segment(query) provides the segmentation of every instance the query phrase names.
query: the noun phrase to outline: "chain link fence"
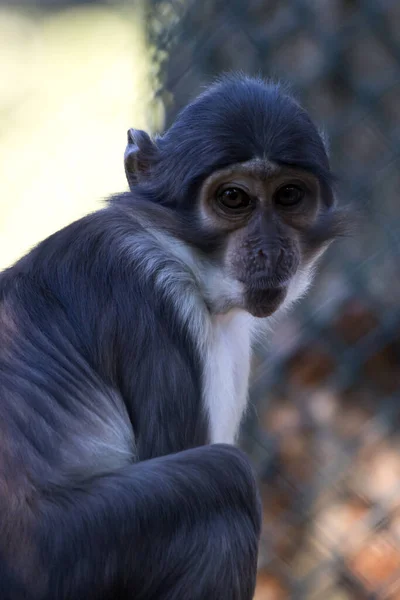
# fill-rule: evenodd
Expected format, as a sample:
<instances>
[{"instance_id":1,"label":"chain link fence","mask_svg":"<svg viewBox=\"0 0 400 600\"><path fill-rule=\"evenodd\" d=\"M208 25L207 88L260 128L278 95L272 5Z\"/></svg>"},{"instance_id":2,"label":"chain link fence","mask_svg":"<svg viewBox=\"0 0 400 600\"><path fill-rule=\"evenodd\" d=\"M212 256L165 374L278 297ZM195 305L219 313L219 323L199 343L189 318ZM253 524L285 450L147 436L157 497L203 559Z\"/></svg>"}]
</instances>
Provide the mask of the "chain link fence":
<instances>
[{"instance_id":1,"label":"chain link fence","mask_svg":"<svg viewBox=\"0 0 400 600\"><path fill-rule=\"evenodd\" d=\"M166 108L168 125L178 111L219 72L234 69L286 81L328 136L333 168L339 179L338 194L342 203L352 203L362 216L362 224L352 238L338 243L328 252L311 293L291 315L277 323L267 345L257 348L249 414L243 428L242 445L251 455L259 475L264 507L264 525L256 600L314 599L337 600L377 598L400 600L400 95L400 2L385 0L201 0L150 0L148 27L160 71L158 96Z\"/></svg>"}]
</instances>

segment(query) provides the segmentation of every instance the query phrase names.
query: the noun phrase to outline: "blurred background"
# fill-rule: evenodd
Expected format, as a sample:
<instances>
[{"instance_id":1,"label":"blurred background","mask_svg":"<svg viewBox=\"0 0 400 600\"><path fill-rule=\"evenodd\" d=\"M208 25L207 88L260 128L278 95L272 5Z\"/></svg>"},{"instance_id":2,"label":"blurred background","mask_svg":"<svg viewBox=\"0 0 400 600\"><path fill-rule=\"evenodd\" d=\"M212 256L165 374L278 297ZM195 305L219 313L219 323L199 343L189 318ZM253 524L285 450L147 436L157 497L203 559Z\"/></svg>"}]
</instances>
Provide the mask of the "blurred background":
<instances>
[{"instance_id":1,"label":"blurred background","mask_svg":"<svg viewBox=\"0 0 400 600\"><path fill-rule=\"evenodd\" d=\"M362 600L367 599L400 600L400 56L400 1L394 0L132 0L122 1L0 0L0 268L6 266L46 235L99 205L107 194L126 189L122 160L128 126L141 127L156 133L170 124L176 112L219 72L232 69L286 80L329 138L333 169L339 177L338 192L341 203L354 205L364 218L355 236L330 248L310 295L291 314L275 324L273 335L258 346L253 373L250 410L243 430L241 444L250 454L260 479L264 508L264 525L256 600Z\"/></svg>"}]
</instances>

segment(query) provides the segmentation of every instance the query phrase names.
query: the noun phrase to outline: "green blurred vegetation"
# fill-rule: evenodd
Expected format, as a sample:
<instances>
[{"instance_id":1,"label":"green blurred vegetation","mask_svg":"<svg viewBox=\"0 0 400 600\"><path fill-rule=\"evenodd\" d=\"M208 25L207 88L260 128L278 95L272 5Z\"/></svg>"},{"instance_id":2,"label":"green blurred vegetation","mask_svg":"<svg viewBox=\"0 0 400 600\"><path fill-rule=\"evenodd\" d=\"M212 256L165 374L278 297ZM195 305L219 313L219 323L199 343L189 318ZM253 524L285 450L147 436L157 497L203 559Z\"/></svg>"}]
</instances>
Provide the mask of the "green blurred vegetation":
<instances>
[{"instance_id":1,"label":"green blurred vegetation","mask_svg":"<svg viewBox=\"0 0 400 600\"><path fill-rule=\"evenodd\" d=\"M161 108L156 111L152 103L154 66L145 33L145 11L139 1L132 6L84 7L46 12L1 8L0 14L0 269L10 264L42 238L82 215L96 208L108 194L126 189L122 158L126 140L126 131L130 126L154 129L162 124L163 116Z\"/></svg>"}]
</instances>

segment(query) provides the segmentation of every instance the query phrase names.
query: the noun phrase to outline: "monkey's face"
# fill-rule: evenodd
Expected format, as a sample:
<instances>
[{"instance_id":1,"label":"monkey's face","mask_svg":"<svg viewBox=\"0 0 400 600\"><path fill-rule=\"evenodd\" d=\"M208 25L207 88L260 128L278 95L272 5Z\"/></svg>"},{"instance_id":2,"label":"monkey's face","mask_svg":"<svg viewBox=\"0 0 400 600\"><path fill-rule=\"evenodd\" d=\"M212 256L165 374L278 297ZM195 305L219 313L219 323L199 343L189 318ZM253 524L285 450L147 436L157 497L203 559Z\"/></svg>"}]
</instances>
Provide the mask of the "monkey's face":
<instances>
[{"instance_id":1,"label":"monkey's face","mask_svg":"<svg viewBox=\"0 0 400 600\"><path fill-rule=\"evenodd\" d=\"M169 210L177 228L174 237L182 241L186 261L189 248L194 250L189 260L211 312L222 313L234 308L241 308L258 317L267 317L305 293L312 277L313 266L331 241L348 230L346 212L334 206L331 184L333 179L324 142L305 110L277 85L257 79L234 75L223 78L182 111L175 122L165 134L153 141L143 131L130 134L125 160L126 170L132 191L139 190L143 197Z\"/></svg>"},{"instance_id":2,"label":"monkey's face","mask_svg":"<svg viewBox=\"0 0 400 600\"><path fill-rule=\"evenodd\" d=\"M329 231L320 235L316 233L331 210L332 198L330 191L323 193L317 178L304 170L275 165L263 160L257 159L213 173L203 184L200 196L201 219L205 227L220 231L223 235L224 243L217 260L222 271L220 281L214 281L213 285L224 289L217 300L218 290L214 290L215 302L220 305L222 296L226 311L234 307L243 308L255 317L268 317L284 304L289 304L305 292L312 278L313 265L329 244Z\"/></svg>"}]
</instances>

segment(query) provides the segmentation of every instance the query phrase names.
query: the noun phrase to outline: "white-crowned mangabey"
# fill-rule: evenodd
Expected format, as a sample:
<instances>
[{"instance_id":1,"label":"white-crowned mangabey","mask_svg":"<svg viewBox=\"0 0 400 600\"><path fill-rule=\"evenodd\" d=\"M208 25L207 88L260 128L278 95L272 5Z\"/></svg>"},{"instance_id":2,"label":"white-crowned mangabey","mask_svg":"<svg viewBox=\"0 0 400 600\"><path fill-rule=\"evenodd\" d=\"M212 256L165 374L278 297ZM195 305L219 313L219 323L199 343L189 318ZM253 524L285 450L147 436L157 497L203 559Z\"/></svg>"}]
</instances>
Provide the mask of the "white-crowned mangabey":
<instances>
[{"instance_id":1,"label":"white-crowned mangabey","mask_svg":"<svg viewBox=\"0 0 400 600\"><path fill-rule=\"evenodd\" d=\"M305 111L276 85L238 75L221 79L184 110L165 134L153 140L144 132L131 130L124 163L132 191L109 199L106 207L53 234L0 276L0 584L2 600L205 600L250 600L254 592L261 507L252 472L245 456L232 446L246 405L252 335L265 319L301 295L308 286L315 261L340 230L339 213L334 204L328 160L322 140Z\"/></svg>"}]
</instances>

